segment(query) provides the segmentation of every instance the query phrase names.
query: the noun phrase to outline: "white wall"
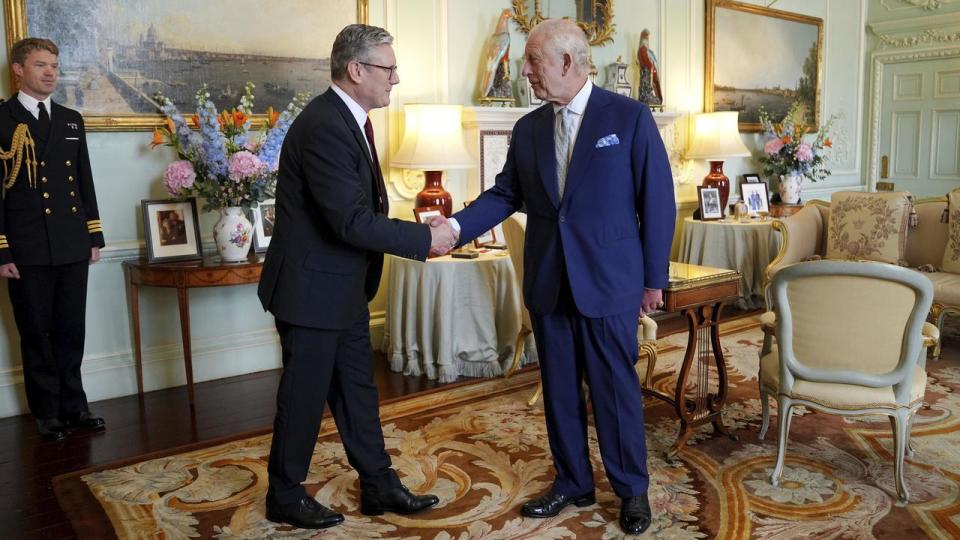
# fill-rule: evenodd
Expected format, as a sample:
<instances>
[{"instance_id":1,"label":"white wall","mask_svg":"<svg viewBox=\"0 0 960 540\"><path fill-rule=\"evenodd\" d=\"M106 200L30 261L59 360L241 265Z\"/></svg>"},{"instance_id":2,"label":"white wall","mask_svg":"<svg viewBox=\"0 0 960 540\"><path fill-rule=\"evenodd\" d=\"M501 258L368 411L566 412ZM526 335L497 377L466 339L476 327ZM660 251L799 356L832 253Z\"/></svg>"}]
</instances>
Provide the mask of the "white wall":
<instances>
[{"instance_id":1,"label":"white wall","mask_svg":"<svg viewBox=\"0 0 960 540\"><path fill-rule=\"evenodd\" d=\"M167 148L149 150L150 133L89 133L90 151L107 242L105 260L91 269L84 378L90 401L130 394L136 391L127 295L120 261L133 257L143 241L138 208L141 199L165 197L159 182L163 168L174 157ZM395 89L392 106L373 114L379 147L396 151L402 131L402 104L418 102L444 102L474 105L481 50L502 9L511 7L510 0L370 0L370 23L385 27L395 35L401 84ZM593 50L594 61L600 72L598 83L602 84L605 66L620 57L631 64L630 75L636 77L633 64L641 30L648 27L652 33L651 45L660 57L666 109L683 113L668 144L683 149L690 113L702 110L704 51L704 0L621 0L615 3L615 42ZM805 187L805 198L828 195L831 190L861 187L861 119L863 108L864 10L860 1L780 0L775 7L825 19L824 116L843 111L836 138L841 161L834 165L835 176L820 184ZM195 380L200 381L279 367L279 353L271 317L263 313L252 285L192 291L191 303ZM146 389L184 384L175 293L171 290L146 288L141 295ZM0 294L0 417L25 411L16 331L5 292ZM689 212L696 197L695 187L708 170L705 163L693 162L677 194L682 210ZM477 194L468 191L467 171L450 172L447 184L456 206ZM511 67L514 80L518 79L525 38L511 22ZM378 346L386 295L383 290L371 304L374 345ZM390 187L393 217L412 218L412 203ZM749 159L730 160L724 167L729 177L760 170L758 164ZM215 216L201 216L201 231L208 243ZM0 70L3 86L8 89L8 70ZM748 145L756 148L755 135L743 135ZM389 176L395 180L405 173L391 168ZM0 52L0 63L6 64L6 52Z\"/></svg>"}]
</instances>

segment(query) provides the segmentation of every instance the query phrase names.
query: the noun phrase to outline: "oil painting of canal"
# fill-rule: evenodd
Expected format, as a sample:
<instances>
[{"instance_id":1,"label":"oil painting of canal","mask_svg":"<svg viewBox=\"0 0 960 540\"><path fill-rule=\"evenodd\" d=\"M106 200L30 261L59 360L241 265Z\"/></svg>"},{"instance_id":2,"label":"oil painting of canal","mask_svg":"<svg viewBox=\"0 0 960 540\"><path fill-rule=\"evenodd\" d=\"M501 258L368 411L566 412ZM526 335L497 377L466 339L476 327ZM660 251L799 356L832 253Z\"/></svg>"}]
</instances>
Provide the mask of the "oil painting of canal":
<instances>
[{"instance_id":1,"label":"oil painting of canal","mask_svg":"<svg viewBox=\"0 0 960 540\"><path fill-rule=\"evenodd\" d=\"M195 92L205 83L217 109L236 107L247 80L255 83L255 111L262 114L268 106L282 110L298 92L306 92L313 96L325 91L330 83L329 55L334 38L343 27L358 20L357 3L334 0L277 0L267 3L257 0L40 0L3 0L7 9L18 3L25 17L26 35L51 38L60 47L60 83L53 100L83 112L88 124L102 129L121 128L124 120L142 129L159 120L155 95L159 92L171 99L184 114L195 111Z\"/></svg>"},{"instance_id":2,"label":"oil painting of canal","mask_svg":"<svg viewBox=\"0 0 960 540\"><path fill-rule=\"evenodd\" d=\"M822 19L726 0L709 0L708 9L705 105L715 111L739 111L740 131L759 131L759 111L762 107L774 118L781 118L794 102L800 102L808 124L816 126L819 118L820 74L822 63Z\"/></svg>"}]
</instances>

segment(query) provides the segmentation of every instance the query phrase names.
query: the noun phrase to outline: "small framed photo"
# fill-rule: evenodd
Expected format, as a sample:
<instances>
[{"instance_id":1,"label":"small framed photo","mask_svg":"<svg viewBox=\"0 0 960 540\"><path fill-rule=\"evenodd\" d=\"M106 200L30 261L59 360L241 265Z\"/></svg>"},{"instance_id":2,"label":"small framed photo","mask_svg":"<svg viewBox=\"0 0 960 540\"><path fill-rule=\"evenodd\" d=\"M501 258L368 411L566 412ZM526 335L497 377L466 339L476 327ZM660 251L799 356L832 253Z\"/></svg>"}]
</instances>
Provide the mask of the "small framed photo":
<instances>
[{"instance_id":1,"label":"small framed photo","mask_svg":"<svg viewBox=\"0 0 960 540\"><path fill-rule=\"evenodd\" d=\"M487 246L491 244L496 245L498 241L495 230L492 229L474 239L474 244L475 248L479 248ZM465 209L474 201L464 201L463 205Z\"/></svg>"},{"instance_id":2,"label":"small framed photo","mask_svg":"<svg viewBox=\"0 0 960 540\"><path fill-rule=\"evenodd\" d=\"M720 203L720 196L719 189L709 187L697 186L700 215L700 219L704 221L715 220L719 220L723 218L723 209Z\"/></svg>"},{"instance_id":3,"label":"small framed photo","mask_svg":"<svg viewBox=\"0 0 960 540\"><path fill-rule=\"evenodd\" d=\"M427 223L430 218L438 216L443 216L443 209L439 206L430 206L426 207L420 207L414 208L414 211L416 222L423 224Z\"/></svg>"},{"instance_id":4,"label":"small framed photo","mask_svg":"<svg viewBox=\"0 0 960 540\"><path fill-rule=\"evenodd\" d=\"M258 206L251 209L252 219L254 226L253 244L255 252L259 253L264 252L268 249L273 233L276 215L275 203L275 199L268 199L259 203Z\"/></svg>"},{"instance_id":5,"label":"small framed photo","mask_svg":"<svg viewBox=\"0 0 960 540\"><path fill-rule=\"evenodd\" d=\"M148 263L197 259L202 259L202 247L200 239L196 200L195 198L183 199L142 200L141 204Z\"/></svg>"},{"instance_id":6,"label":"small framed photo","mask_svg":"<svg viewBox=\"0 0 960 540\"><path fill-rule=\"evenodd\" d=\"M761 180L758 174L752 173L748 173L743 175L744 181L746 183L760 183Z\"/></svg>"},{"instance_id":7,"label":"small framed photo","mask_svg":"<svg viewBox=\"0 0 960 540\"><path fill-rule=\"evenodd\" d=\"M745 203L747 207L749 216L757 216L762 212L769 213L769 200L767 187L766 183L745 183L741 184L741 198Z\"/></svg>"}]
</instances>

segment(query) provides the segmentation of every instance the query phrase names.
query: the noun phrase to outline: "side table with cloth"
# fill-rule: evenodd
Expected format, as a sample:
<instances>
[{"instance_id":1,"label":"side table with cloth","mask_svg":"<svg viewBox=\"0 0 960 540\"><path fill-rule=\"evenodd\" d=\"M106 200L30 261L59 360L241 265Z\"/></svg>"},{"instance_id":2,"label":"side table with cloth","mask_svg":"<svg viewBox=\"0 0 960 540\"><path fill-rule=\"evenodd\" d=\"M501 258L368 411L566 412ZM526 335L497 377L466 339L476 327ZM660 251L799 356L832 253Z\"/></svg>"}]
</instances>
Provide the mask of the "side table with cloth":
<instances>
[{"instance_id":1,"label":"side table with cloth","mask_svg":"<svg viewBox=\"0 0 960 540\"><path fill-rule=\"evenodd\" d=\"M444 383L455 381L459 376L484 377L500 376L511 365L520 324L521 294L517 287L512 263L505 252L493 250L473 259L455 259L448 255L421 262L389 256L388 297L384 339L391 370L410 375L424 375ZM535 361L535 348L531 341L526 349L523 364Z\"/></svg>"},{"instance_id":2,"label":"side table with cloth","mask_svg":"<svg viewBox=\"0 0 960 540\"><path fill-rule=\"evenodd\" d=\"M740 309L752 309L765 307L764 296L764 270L778 253L781 241L780 236L773 231L770 220L765 221L753 220L743 223L732 221L700 221L689 217L684 219L680 248L678 258L680 262L711 267L733 269L740 272L740 298L735 305Z\"/></svg>"}]
</instances>

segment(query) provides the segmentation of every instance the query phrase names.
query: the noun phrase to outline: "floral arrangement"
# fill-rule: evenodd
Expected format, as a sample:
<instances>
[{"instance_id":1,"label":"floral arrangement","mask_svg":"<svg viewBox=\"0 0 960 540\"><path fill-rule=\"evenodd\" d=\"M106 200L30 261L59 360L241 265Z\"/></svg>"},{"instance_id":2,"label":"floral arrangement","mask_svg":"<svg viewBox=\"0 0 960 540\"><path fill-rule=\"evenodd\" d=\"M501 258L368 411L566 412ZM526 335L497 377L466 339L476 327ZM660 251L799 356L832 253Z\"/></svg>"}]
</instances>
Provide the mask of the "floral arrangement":
<instances>
[{"instance_id":1,"label":"floral arrangement","mask_svg":"<svg viewBox=\"0 0 960 540\"><path fill-rule=\"evenodd\" d=\"M265 120L254 129L253 110L253 83L247 82L239 106L229 111L218 112L205 85L196 92L196 113L187 120L177 109L170 99L158 93L156 97L166 118L163 126L154 130L151 147L163 145L175 148L179 159L169 164L164 173L164 186L171 196L197 195L205 199L204 210L213 210L228 207L240 207L247 209L266 199L273 197L276 182L280 148L292 122L302 109L309 97L306 93L298 94L282 112L267 108Z\"/></svg>"},{"instance_id":2,"label":"floral arrangement","mask_svg":"<svg viewBox=\"0 0 960 540\"><path fill-rule=\"evenodd\" d=\"M767 111L761 108L759 112L759 118L766 140L759 160L763 166L764 175L777 177L795 174L806 178L814 182L824 179L830 174L830 170L826 168L824 148L832 148L832 143L828 136L829 130L835 118L831 117L819 131L814 131L801 120L805 117L802 106L799 102L793 104L782 120L778 123L772 122Z\"/></svg>"}]
</instances>

